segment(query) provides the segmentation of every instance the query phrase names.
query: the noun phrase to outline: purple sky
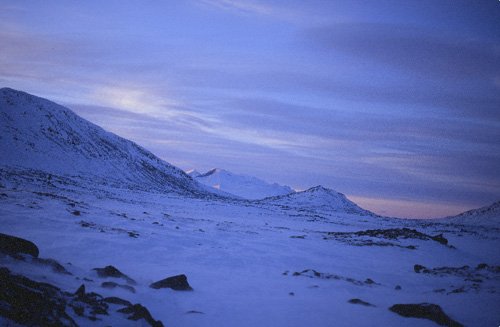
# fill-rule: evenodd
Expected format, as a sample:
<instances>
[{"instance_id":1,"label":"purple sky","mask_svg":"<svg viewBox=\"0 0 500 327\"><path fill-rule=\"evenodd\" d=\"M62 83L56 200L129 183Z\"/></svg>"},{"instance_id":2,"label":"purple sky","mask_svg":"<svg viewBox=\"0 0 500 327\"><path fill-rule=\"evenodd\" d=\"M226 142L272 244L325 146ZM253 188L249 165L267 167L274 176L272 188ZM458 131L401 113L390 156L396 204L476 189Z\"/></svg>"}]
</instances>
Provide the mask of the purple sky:
<instances>
[{"instance_id":1,"label":"purple sky","mask_svg":"<svg viewBox=\"0 0 500 327\"><path fill-rule=\"evenodd\" d=\"M452 0L386 1L252 1L244 0L128 1L4 1L0 1L0 87L11 87L32 93L66 105L85 118L144 146L167 161L184 169L206 170L218 167L303 189L320 184L344 193L364 207L381 214L411 217L432 217L448 215L488 204L500 198L500 2L493 0L471 1Z\"/></svg>"}]
</instances>

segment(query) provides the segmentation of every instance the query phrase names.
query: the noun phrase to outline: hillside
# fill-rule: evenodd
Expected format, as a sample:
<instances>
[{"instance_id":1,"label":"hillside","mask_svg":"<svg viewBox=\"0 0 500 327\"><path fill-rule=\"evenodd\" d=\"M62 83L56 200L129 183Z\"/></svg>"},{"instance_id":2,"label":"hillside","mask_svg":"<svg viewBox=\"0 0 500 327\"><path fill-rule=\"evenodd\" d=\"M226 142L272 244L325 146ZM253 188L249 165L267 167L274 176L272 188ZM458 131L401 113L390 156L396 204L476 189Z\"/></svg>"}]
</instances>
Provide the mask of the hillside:
<instances>
[{"instance_id":1,"label":"hillside","mask_svg":"<svg viewBox=\"0 0 500 327\"><path fill-rule=\"evenodd\" d=\"M439 221L456 223L457 224L468 224L472 225L493 226L500 226L500 201L499 201L487 206L467 211L455 216L443 218L438 220Z\"/></svg>"},{"instance_id":2,"label":"hillside","mask_svg":"<svg viewBox=\"0 0 500 327\"><path fill-rule=\"evenodd\" d=\"M342 212L352 214L368 216L377 216L375 214L358 206L358 205L351 201L343 194L321 186L316 186L304 191L279 196L271 197L259 201L259 203L283 207L303 210L329 212Z\"/></svg>"},{"instance_id":3,"label":"hillside","mask_svg":"<svg viewBox=\"0 0 500 327\"><path fill-rule=\"evenodd\" d=\"M22 171L31 170L89 181L95 184L110 184L121 187L168 192L175 192L204 195L207 191L181 170L160 159L145 149L130 141L108 132L78 116L68 109L53 102L19 91L3 87L0 91L0 124L2 131L0 138L0 169L17 170Z\"/></svg>"}]
</instances>

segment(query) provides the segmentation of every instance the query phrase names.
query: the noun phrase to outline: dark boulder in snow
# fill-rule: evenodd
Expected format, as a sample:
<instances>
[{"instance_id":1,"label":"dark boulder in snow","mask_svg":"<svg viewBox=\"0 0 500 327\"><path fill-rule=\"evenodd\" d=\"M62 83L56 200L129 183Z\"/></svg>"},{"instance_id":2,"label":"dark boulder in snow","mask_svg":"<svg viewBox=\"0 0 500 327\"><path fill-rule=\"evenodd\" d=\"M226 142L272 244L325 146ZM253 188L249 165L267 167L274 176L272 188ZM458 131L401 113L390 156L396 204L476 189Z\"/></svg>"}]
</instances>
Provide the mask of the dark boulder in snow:
<instances>
[{"instance_id":1,"label":"dark boulder in snow","mask_svg":"<svg viewBox=\"0 0 500 327\"><path fill-rule=\"evenodd\" d=\"M47 258L33 258L32 263L38 264L43 266L47 266L51 268L53 272L61 274L72 275L66 268L57 261L53 259Z\"/></svg>"},{"instance_id":2,"label":"dark boulder in snow","mask_svg":"<svg viewBox=\"0 0 500 327\"><path fill-rule=\"evenodd\" d=\"M7 268L0 268L0 309L0 316L4 317L21 325L38 326L78 326L75 322L66 312L66 303L65 294L58 288L49 284L36 282L25 277L11 274Z\"/></svg>"},{"instance_id":3,"label":"dark boulder in snow","mask_svg":"<svg viewBox=\"0 0 500 327\"><path fill-rule=\"evenodd\" d=\"M417 273L424 272L424 273L428 272L428 271L425 266L419 264L415 264L414 267L414 271Z\"/></svg>"},{"instance_id":4,"label":"dark boulder in snow","mask_svg":"<svg viewBox=\"0 0 500 327\"><path fill-rule=\"evenodd\" d=\"M104 278L110 277L115 278L120 278L124 279L128 283L134 285L136 285L136 281L131 278L123 273L113 266L110 265L103 268L95 268L92 270L96 271L99 277Z\"/></svg>"},{"instance_id":5,"label":"dark boulder in snow","mask_svg":"<svg viewBox=\"0 0 500 327\"><path fill-rule=\"evenodd\" d=\"M113 304L127 306L132 306L132 303L127 300L122 299L118 297L107 297L102 300L108 303Z\"/></svg>"},{"instance_id":6,"label":"dark boulder in snow","mask_svg":"<svg viewBox=\"0 0 500 327\"><path fill-rule=\"evenodd\" d=\"M32 242L24 239L9 235L0 233L0 251L9 254L13 255L18 254L26 254L30 255L34 257L38 257L39 253L38 247Z\"/></svg>"},{"instance_id":7,"label":"dark boulder in snow","mask_svg":"<svg viewBox=\"0 0 500 327\"><path fill-rule=\"evenodd\" d=\"M348 303L355 304L363 305L364 306L374 307L376 306L370 303L357 298L353 298L348 301Z\"/></svg>"},{"instance_id":8,"label":"dark boulder in snow","mask_svg":"<svg viewBox=\"0 0 500 327\"><path fill-rule=\"evenodd\" d=\"M439 305L427 303L422 303L418 304L396 304L389 308L389 310L398 314L405 317L418 318L428 319L433 321L442 326L457 327L463 326L463 325L455 321L445 314L441 307Z\"/></svg>"},{"instance_id":9,"label":"dark boulder in snow","mask_svg":"<svg viewBox=\"0 0 500 327\"><path fill-rule=\"evenodd\" d=\"M128 318L127 319L135 321L143 319L147 322L153 327L162 327L164 326L162 322L158 320L159 321L155 320L154 319L146 308L140 304L135 304L119 310L117 311L121 313L129 314Z\"/></svg>"},{"instance_id":10,"label":"dark boulder in snow","mask_svg":"<svg viewBox=\"0 0 500 327\"><path fill-rule=\"evenodd\" d=\"M444 238L443 234L437 234L439 235L431 236L432 240L436 241L444 245L447 245L448 244L448 240L445 238Z\"/></svg>"},{"instance_id":11,"label":"dark boulder in snow","mask_svg":"<svg viewBox=\"0 0 500 327\"><path fill-rule=\"evenodd\" d=\"M191 286L189 284L187 280L187 277L183 274L170 277L169 277L151 284L150 287L154 289L166 288L170 288L174 290L178 290L182 291L193 290Z\"/></svg>"}]
</instances>

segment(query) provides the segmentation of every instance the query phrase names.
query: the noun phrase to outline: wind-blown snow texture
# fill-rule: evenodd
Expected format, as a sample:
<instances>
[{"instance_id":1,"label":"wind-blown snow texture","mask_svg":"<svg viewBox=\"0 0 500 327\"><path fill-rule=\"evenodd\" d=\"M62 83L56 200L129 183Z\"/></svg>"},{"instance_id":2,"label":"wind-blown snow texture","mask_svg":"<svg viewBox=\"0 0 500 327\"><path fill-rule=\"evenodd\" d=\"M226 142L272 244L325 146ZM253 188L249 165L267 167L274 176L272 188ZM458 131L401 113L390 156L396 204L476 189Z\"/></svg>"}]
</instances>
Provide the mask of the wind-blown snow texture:
<instances>
[{"instance_id":1,"label":"wind-blown snow texture","mask_svg":"<svg viewBox=\"0 0 500 327\"><path fill-rule=\"evenodd\" d=\"M497 326L500 321L500 242L497 210L478 210L464 215L475 219L466 225L461 217L432 221L404 220L377 216L360 208L340 193L320 187L292 194L252 201L214 195L178 169L160 160L145 150L78 117L69 110L42 99L8 89L2 89L0 95L1 132L0 183L0 233L21 237L35 243L40 251L40 258L14 257L0 253L0 266L39 282L50 283L67 292L73 292L83 283L88 292L96 292L106 297L118 297L145 306L154 318L170 326L437 326L432 320L403 317L388 309L397 304L433 303L440 306L451 319L467 326ZM86 310L81 317L71 310L66 313L80 326L140 326L146 324L145 320L132 321L113 304L106 315L96 314L97 321L88 320ZM193 291L175 291L171 289L152 289L149 285L167 277L185 274ZM132 285L122 278L102 278L92 269L112 265L135 281ZM0 325L10 325L10 321L0 316ZM102 282L113 282L121 286L113 288ZM45 258L57 259L62 268Z\"/></svg>"},{"instance_id":2,"label":"wind-blown snow texture","mask_svg":"<svg viewBox=\"0 0 500 327\"><path fill-rule=\"evenodd\" d=\"M226 170L216 168L202 174L195 170L189 171L188 174L199 182L203 184L214 188L237 196L242 198L255 200L256 199L261 199L272 196L284 195L295 192L292 188L275 183L271 184L257 178L250 176L235 174Z\"/></svg>"}]
</instances>

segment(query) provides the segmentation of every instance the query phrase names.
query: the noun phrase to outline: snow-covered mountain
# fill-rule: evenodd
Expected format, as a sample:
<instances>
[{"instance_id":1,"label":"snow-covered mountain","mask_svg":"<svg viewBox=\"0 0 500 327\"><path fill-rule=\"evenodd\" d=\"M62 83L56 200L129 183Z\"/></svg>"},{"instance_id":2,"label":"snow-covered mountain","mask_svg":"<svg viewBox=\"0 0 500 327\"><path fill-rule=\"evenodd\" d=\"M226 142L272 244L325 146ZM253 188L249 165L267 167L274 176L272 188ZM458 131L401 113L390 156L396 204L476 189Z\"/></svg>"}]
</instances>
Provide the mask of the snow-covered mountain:
<instances>
[{"instance_id":1,"label":"snow-covered mountain","mask_svg":"<svg viewBox=\"0 0 500 327\"><path fill-rule=\"evenodd\" d=\"M188 174L199 182L203 184L228 193L233 194L239 197L253 200L266 198L266 197L282 195L295 192L292 188L275 183L271 184L255 177L243 175L235 174L226 170L216 168L202 174L195 170L188 171Z\"/></svg>"},{"instance_id":2,"label":"snow-covered mountain","mask_svg":"<svg viewBox=\"0 0 500 327\"><path fill-rule=\"evenodd\" d=\"M451 222L459 224L482 225L489 226L487 225L496 226L500 226L500 200L490 205L476 209L470 210L462 213L458 215L441 219L438 221L444 221Z\"/></svg>"},{"instance_id":3,"label":"snow-covered mountain","mask_svg":"<svg viewBox=\"0 0 500 327\"><path fill-rule=\"evenodd\" d=\"M194 169L193 169L186 171L187 174L193 178L197 177L201 175L201 173Z\"/></svg>"},{"instance_id":4,"label":"snow-covered mountain","mask_svg":"<svg viewBox=\"0 0 500 327\"><path fill-rule=\"evenodd\" d=\"M181 170L160 159L137 144L106 131L75 114L69 109L47 100L19 91L3 87L0 91L0 124L2 132L0 138L0 168L4 170L9 167L8 171L19 170L34 170L75 179L84 179L96 184L112 184L120 187L194 194L204 194L206 188L202 187Z\"/></svg>"},{"instance_id":5,"label":"snow-covered mountain","mask_svg":"<svg viewBox=\"0 0 500 327\"><path fill-rule=\"evenodd\" d=\"M343 194L319 185L306 190L284 195L265 198L258 202L278 206L303 210L330 212L342 212L351 214L372 216L376 216L375 214L358 206L357 204L351 201Z\"/></svg>"},{"instance_id":6,"label":"snow-covered mountain","mask_svg":"<svg viewBox=\"0 0 500 327\"><path fill-rule=\"evenodd\" d=\"M133 143L105 131L52 102L9 89L1 89L0 95L0 326L40 325L91 326L256 326L430 326L435 323L451 326L493 326L500 321L500 295L499 220L498 203L446 220L404 220L377 216L361 208L338 192L319 186L305 191L250 201L217 196L203 192L209 188ZM462 219L476 222L463 225Z\"/></svg>"}]
</instances>

